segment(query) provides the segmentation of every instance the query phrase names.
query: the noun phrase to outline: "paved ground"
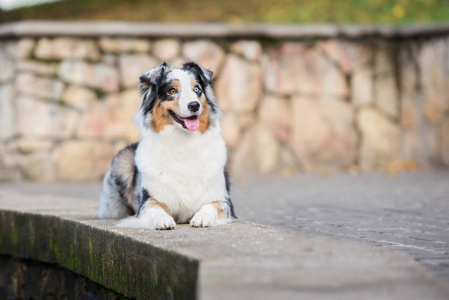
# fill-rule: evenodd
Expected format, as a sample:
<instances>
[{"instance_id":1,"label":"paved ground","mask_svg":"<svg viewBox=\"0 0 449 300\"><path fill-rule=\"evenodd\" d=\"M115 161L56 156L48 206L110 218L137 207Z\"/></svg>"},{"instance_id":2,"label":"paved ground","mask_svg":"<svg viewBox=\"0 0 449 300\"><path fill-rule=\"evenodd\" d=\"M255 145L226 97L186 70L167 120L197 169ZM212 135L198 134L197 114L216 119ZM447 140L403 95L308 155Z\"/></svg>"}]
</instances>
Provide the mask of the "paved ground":
<instances>
[{"instance_id":1,"label":"paved ground","mask_svg":"<svg viewBox=\"0 0 449 300\"><path fill-rule=\"evenodd\" d=\"M178 225L176 230L162 231L115 228L116 220L100 220L96 218L97 202L91 195L98 193L99 185L57 186L21 185L17 186L0 186L0 236L6 237L0 248L0 298L27 298L35 296L38 288L40 292L55 295L56 289L62 293L73 285L67 283L50 287L46 286L50 270L38 269L35 264L27 267L31 260L46 264L51 262L124 295L146 300L151 294L158 298L192 298L196 292L199 299L327 299L444 300L449 299L449 285L446 280L434 276L410 257L404 254L378 247L367 246L360 243L240 221L230 225L207 229L195 229L186 224ZM272 191L278 180L260 181L245 187L236 188L236 198L243 200L237 193L251 193L246 188L257 188L257 192L269 196L262 188L266 182L273 183ZM310 177L301 177L293 182L307 184ZM79 293L92 297L88 289L83 288ZM244 206L249 207L253 204L247 201L241 208L242 216L245 211ZM263 211L266 207L260 198L258 207ZM266 214L276 218L277 214ZM289 209L292 216L295 210Z\"/></svg>"},{"instance_id":2,"label":"paved ground","mask_svg":"<svg viewBox=\"0 0 449 300\"><path fill-rule=\"evenodd\" d=\"M368 174L360 176L348 175L336 175L325 177L306 175L289 178L260 178L251 180L243 184L234 184L232 195L236 211L240 219L281 227L301 232L361 242L370 245L404 251L437 274L449 280L449 172L422 172L403 174L393 177L382 174ZM2 184L0 189L11 189L33 194L47 194L85 198L98 198L100 184L44 186L31 184L21 185Z\"/></svg>"},{"instance_id":3,"label":"paved ground","mask_svg":"<svg viewBox=\"0 0 449 300\"><path fill-rule=\"evenodd\" d=\"M291 178L262 178L253 180L242 186L235 186L234 193L236 211L243 219L309 233L362 242L371 245L404 251L437 274L449 280L449 172L434 172L430 173L410 173L392 177L382 174L369 174L361 176L345 175L331 176L327 178L315 176L303 176Z\"/></svg>"}]
</instances>

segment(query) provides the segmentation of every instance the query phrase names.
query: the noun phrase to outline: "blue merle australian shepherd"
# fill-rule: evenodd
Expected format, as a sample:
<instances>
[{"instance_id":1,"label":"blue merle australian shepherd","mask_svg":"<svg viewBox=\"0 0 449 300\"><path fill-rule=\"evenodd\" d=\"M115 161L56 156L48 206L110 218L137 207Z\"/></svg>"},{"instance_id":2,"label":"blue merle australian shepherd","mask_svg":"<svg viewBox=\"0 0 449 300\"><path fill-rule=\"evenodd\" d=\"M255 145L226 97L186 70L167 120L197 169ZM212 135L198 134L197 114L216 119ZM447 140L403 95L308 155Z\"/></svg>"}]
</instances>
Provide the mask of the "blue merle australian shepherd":
<instances>
[{"instance_id":1,"label":"blue merle australian shepherd","mask_svg":"<svg viewBox=\"0 0 449 300\"><path fill-rule=\"evenodd\" d=\"M211 84L212 72L194 63L185 63L181 69L172 69L168 64L164 63L148 71L141 76L139 90L142 97L142 105L135 117L142 138L140 142L126 147L116 155L104 179L99 206L99 218L126 218L119 223L118 227L159 229L174 229L177 223L188 223L194 227L209 227L219 224L229 223L235 217L229 193L229 181L225 166L227 154L225 143L222 137L219 121L221 114L217 106Z\"/></svg>"}]
</instances>

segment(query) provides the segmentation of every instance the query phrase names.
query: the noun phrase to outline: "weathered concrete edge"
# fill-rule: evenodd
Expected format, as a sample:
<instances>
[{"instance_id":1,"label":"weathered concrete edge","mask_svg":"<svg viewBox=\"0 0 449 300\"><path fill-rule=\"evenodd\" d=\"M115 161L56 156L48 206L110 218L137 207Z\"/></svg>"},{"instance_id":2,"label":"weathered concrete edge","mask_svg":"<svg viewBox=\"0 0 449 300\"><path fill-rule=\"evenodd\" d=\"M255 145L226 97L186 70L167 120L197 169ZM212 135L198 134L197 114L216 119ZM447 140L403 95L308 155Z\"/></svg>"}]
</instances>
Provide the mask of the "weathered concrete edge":
<instances>
[{"instance_id":1,"label":"weathered concrete edge","mask_svg":"<svg viewBox=\"0 0 449 300\"><path fill-rule=\"evenodd\" d=\"M208 229L192 229L188 224L179 226L175 231L156 231L115 228L115 220L100 220L95 217L96 210L88 202L78 198L76 206L69 206L73 198L27 197L18 194L7 196L6 207L0 208L0 254L53 264L83 276L113 291L123 295L143 299L153 298L200 299L271 299L275 298L296 299L300 296L307 298L319 295L318 299L335 298L337 294L342 299L378 299L379 292L389 296L385 299L447 299L449 287L406 255L388 250L314 236L308 236L273 227L244 222Z\"/></svg>"},{"instance_id":2,"label":"weathered concrete edge","mask_svg":"<svg viewBox=\"0 0 449 300\"><path fill-rule=\"evenodd\" d=\"M161 249L147 244L143 247L139 241L96 227L82 223L77 220L51 215L46 215L5 210L0 210L0 254L47 263L53 264L83 276L109 289L128 297L147 298L150 294L153 299L166 299L171 297L177 299L195 299L197 294L198 261L181 254Z\"/></svg>"},{"instance_id":3,"label":"weathered concrete edge","mask_svg":"<svg viewBox=\"0 0 449 300\"><path fill-rule=\"evenodd\" d=\"M282 38L291 39L320 38L336 38L340 37L347 38L377 37L393 39L424 37L449 33L449 23L444 23L421 25L395 26L377 25L346 25L324 24L241 24L237 25L218 23L204 23L173 24L153 23L119 22L78 22L56 21L24 21L0 25L0 38L17 37L52 36L81 36L85 37L108 36L158 37L167 36L186 38L192 37L207 38L271 38L275 39Z\"/></svg>"}]
</instances>

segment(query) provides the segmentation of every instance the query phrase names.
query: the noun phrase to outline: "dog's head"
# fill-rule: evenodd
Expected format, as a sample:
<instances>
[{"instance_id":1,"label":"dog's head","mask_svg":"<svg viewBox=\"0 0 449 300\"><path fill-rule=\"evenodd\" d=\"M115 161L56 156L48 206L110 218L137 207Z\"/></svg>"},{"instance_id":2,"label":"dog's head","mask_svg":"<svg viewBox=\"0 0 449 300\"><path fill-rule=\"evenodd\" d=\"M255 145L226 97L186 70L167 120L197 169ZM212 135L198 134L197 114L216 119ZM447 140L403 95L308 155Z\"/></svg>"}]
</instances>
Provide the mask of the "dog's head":
<instances>
[{"instance_id":1,"label":"dog's head","mask_svg":"<svg viewBox=\"0 0 449 300\"><path fill-rule=\"evenodd\" d=\"M149 129L158 132L162 131L167 126L171 125L175 126L179 129L188 132L197 131L204 133L210 126L214 126L220 115L211 86L212 71L201 67L195 63L191 62L185 64L179 69L171 69L170 65L164 63L144 73L140 78L140 84L139 91L142 97L142 106L136 118L141 132Z\"/></svg>"}]
</instances>

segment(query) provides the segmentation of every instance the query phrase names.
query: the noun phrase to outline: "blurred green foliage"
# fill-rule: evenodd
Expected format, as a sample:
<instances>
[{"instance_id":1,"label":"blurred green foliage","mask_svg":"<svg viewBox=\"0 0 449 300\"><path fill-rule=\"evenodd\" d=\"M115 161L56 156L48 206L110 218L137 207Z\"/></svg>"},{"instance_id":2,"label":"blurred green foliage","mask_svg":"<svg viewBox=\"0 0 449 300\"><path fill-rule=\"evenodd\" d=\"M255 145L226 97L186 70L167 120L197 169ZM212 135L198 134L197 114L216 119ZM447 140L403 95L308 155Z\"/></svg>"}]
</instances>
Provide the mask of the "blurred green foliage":
<instances>
[{"instance_id":1,"label":"blurred green foliage","mask_svg":"<svg viewBox=\"0 0 449 300\"><path fill-rule=\"evenodd\" d=\"M215 22L238 23L354 23L374 23L397 24L443 22L449 20L449 0L399 0L395 1L383 0L247 0L226 0L222 1L200 0L191 1L173 0L68 0L31 7L18 9L1 13L1 22L7 22L23 20L114 20L152 22Z\"/></svg>"}]
</instances>

